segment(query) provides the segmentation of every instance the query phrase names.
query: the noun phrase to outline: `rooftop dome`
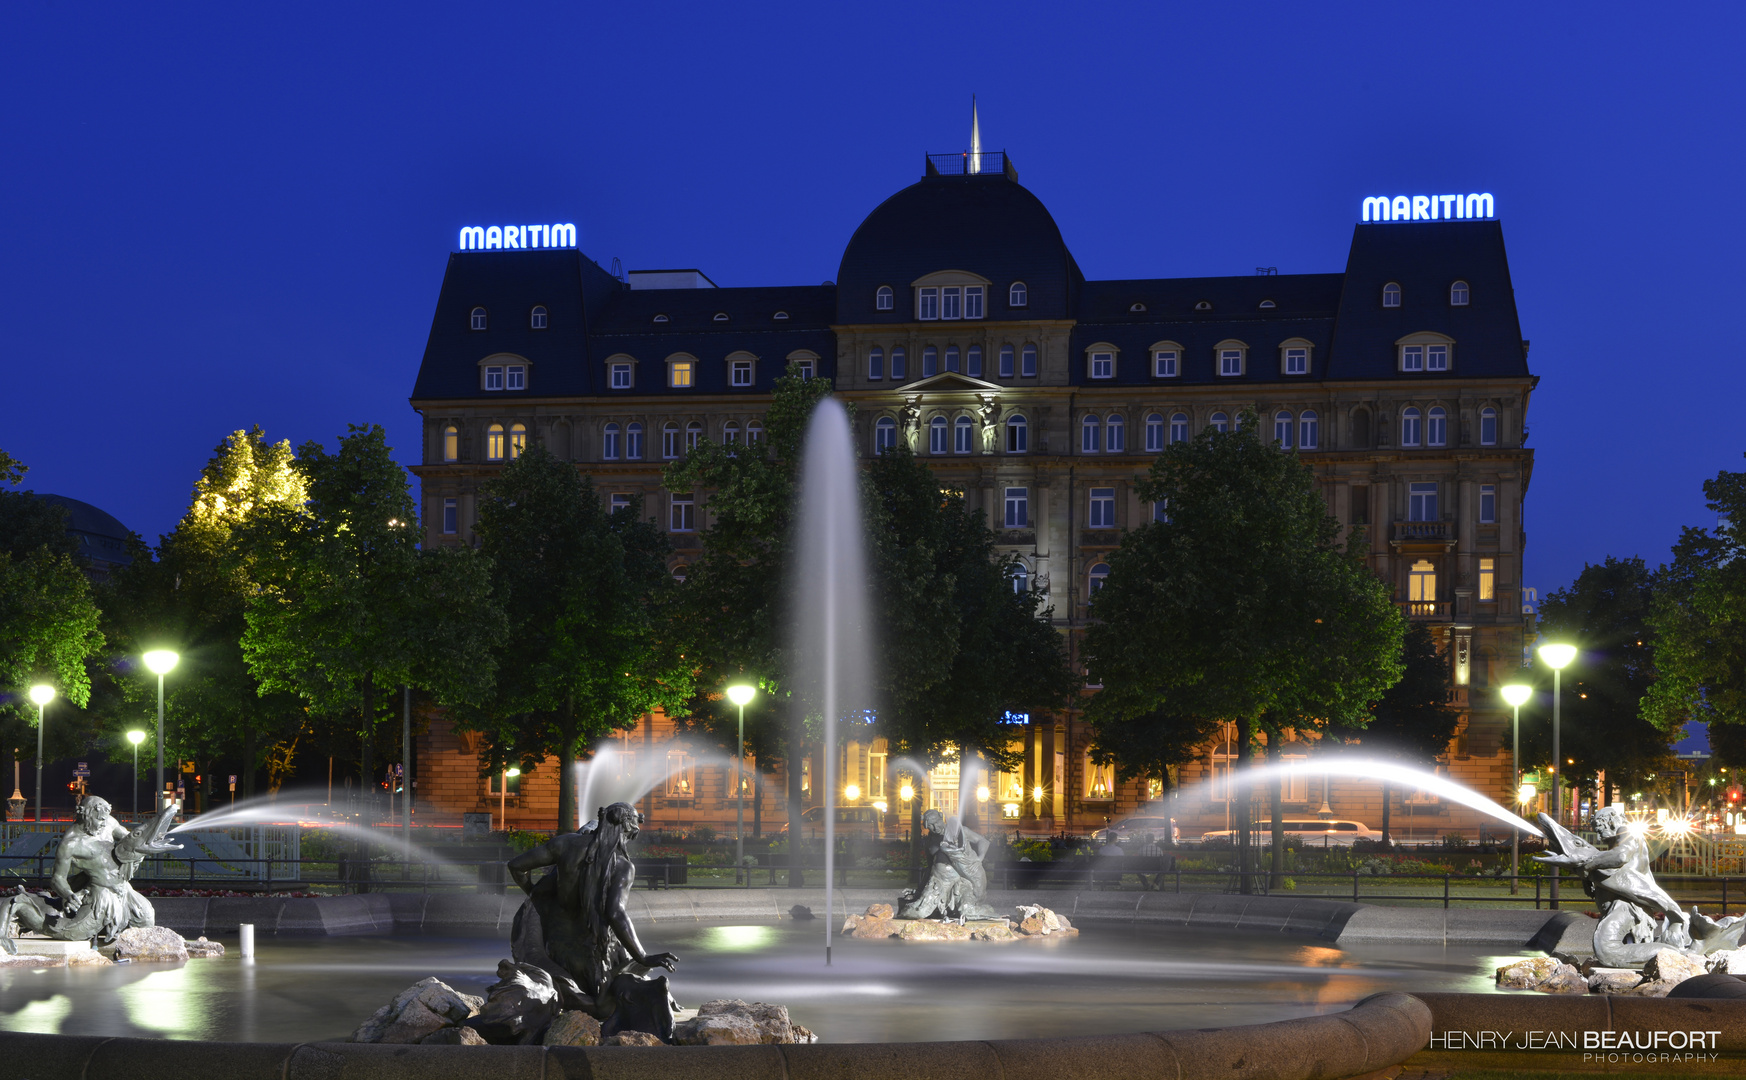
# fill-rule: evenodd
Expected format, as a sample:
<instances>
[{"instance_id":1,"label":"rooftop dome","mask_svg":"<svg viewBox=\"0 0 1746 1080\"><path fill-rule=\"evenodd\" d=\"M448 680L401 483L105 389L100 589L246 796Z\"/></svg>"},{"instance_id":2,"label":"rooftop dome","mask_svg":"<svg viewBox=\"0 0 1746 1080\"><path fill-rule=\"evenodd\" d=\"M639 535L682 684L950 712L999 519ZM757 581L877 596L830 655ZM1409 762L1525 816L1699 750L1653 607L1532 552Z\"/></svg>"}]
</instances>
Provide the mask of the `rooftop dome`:
<instances>
[{"instance_id":1,"label":"rooftop dome","mask_svg":"<svg viewBox=\"0 0 1746 1080\"><path fill-rule=\"evenodd\" d=\"M850 238L837 273L839 324L900 323L914 320L912 282L938 271L963 271L989 280L988 318L1067 318L1071 296L1083 278L1050 213L1037 197L1002 171L968 175L931 175L891 196L871 212ZM1016 310L1008 307L1008 292L1014 281L1026 284L1027 306ZM893 310L877 311L876 294L882 285L893 289Z\"/></svg>"}]
</instances>

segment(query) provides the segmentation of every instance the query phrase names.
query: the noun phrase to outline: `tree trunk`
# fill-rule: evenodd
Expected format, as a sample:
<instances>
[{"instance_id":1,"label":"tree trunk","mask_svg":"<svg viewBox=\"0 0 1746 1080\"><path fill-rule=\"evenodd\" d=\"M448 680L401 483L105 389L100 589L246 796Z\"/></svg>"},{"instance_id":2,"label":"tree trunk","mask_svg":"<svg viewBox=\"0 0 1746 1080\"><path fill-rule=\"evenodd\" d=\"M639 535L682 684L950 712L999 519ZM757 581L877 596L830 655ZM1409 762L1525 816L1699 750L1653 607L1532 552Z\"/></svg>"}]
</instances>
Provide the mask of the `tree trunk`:
<instances>
[{"instance_id":1,"label":"tree trunk","mask_svg":"<svg viewBox=\"0 0 1746 1080\"><path fill-rule=\"evenodd\" d=\"M1390 832L1391 810L1391 789L1389 783L1384 780L1382 788L1381 846L1385 849L1391 848Z\"/></svg>"},{"instance_id":2,"label":"tree trunk","mask_svg":"<svg viewBox=\"0 0 1746 1080\"><path fill-rule=\"evenodd\" d=\"M559 749L558 759L560 772L557 823L554 835L575 831L577 821L576 800L578 796L575 783L576 737L573 694L567 694L565 701L565 721L562 727L563 742Z\"/></svg>"},{"instance_id":3,"label":"tree trunk","mask_svg":"<svg viewBox=\"0 0 1746 1080\"><path fill-rule=\"evenodd\" d=\"M785 762L786 767L788 824L787 848L789 865L788 884L790 888L801 888L804 884L804 875L800 865L802 848L803 810L801 791L801 772L805 749L797 744L791 743Z\"/></svg>"},{"instance_id":4,"label":"tree trunk","mask_svg":"<svg viewBox=\"0 0 1746 1080\"><path fill-rule=\"evenodd\" d=\"M362 818L361 822L366 828L374 823L373 739L375 718L373 676L367 674L364 680L363 691L364 697L360 787ZM367 893L370 876L370 854L367 843L361 835L357 841L353 876L355 892Z\"/></svg>"},{"instance_id":5,"label":"tree trunk","mask_svg":"<svg viewBox=\"0 0 1746 1080\"><path fill-rule=\"evenodd\" d=\"M1284 835L1282 785L1282 776L1274 775L1269 784L1272 859L1269 891L1284 888ZM1270 731L1266 755L1269 766L1278 766L1282 760L1282 748L1277 737Z\"/></svg>"},{"instance_id":6,"label":"tree trunk","mask_svg":"<svg viewBox=\"0 0 1746 1080\"><path fill-rule=\"evenodd\" d=\"M1248 771L1252 761L1253 724L1246 718L1239 723L1238 767L1231 777L1229 796L1233 799L1236 812L1233 817L1238 843L1239 892L1246 895L1252 893L1252 873L1253 866L1251 797Z\"/></svg>"}]
</instances>

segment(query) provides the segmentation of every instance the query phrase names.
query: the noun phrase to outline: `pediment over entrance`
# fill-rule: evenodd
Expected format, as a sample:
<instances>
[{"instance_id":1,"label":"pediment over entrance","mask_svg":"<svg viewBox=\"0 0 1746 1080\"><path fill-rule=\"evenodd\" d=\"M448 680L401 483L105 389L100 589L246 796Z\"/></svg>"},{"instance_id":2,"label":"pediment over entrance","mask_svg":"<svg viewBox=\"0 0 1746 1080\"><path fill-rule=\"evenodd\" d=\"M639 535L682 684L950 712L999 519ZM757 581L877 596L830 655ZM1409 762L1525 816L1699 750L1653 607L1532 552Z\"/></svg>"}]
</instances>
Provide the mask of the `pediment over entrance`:
<instances>
[{"instance_id":1,"label":"pediment over entrance","mask_svg":"<svg viewBox=\"0 0 1746 1080\"><path fill-rule=\"evenodd\" d=\"M922 393L967 393L986 394L1003 392L1008 387L955 372L945 372L893 388L898 392L907 395Z\"/></svg>"}]
</instances>

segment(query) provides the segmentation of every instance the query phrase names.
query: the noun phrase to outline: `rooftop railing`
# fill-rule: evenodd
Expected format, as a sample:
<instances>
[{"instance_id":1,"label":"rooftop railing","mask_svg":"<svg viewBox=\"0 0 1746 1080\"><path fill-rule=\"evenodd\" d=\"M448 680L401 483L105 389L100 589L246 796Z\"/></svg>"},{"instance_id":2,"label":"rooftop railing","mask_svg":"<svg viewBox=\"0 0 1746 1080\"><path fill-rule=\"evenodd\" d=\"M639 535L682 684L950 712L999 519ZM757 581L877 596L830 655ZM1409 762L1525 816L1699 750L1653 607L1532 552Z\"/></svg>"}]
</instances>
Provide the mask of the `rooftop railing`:
<instances>
[{"instance_id":1,"label":"rooftop railing","mask_svg":"<svg viewBox=\"0 0 1746 1080\"><path fill-rule=\"evenodd\" d=\"M926 155L926 176L951 176L985 174L1002 174L1012 181L1017 182L1016 169L1004 151L984 151L977 153L966 152Z\"/></svg>"}]
</instances>

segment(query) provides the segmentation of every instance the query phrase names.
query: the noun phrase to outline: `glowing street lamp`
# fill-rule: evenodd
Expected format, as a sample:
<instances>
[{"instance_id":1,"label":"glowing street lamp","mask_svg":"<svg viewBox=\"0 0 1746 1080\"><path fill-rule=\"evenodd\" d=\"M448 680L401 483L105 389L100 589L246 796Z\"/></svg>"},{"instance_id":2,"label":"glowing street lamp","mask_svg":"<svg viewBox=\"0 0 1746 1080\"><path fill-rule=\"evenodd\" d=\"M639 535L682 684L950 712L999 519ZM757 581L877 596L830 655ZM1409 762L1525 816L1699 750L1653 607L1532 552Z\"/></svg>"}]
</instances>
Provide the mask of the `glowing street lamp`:
<instances>
[{"instance_id":1,"label":"glowing street lamp","mask_svg":"<svg viewBox=\"0 0 1746 1080\"><path fill-rule=\"evenodd\" d=\"M42 819L42 775L43 763L45 710L46 704L54 698L56 693L53 686L46 684L40 684L30 687L28 698L39 707L38 742L36 758L36 789L35 794L36 820L40 823Z\"/></svg>"},{"instance_id":2,"label":"glowing street lamp","mask_svg":"<svg viewBox=\"0 0 1746 1080\"><path fill-rule=\"evenodd\" d=\"M1520 786L1519 749L1519 729L1520 707L1532 697L1532 688L1524 684L1510 684L1502 687L1500 691L1503 698L1514 710L1512 725L1512 781ZM1511 890L1512 896L1517 892L1518 884L1519 830L1512 830L1512 859ZM1528 800L1518 799L1524 803Z\"/></svg>"},{"instance_id":3,"label":"glowing street lamp","mask_svg":"<svg viewBox=\"0 0 1746 1080\"><path fill-rule=\"evenodd\" d=\"M132 784L133 792L133 812L136 819L138 815L137 780L138 758L138 748L146 737L145 732L136 729L126 732L126 738L133 746L133 764L134 768Z\"/></svg>"},{"instance_id":4,"label":"glowing street lamp","mask_svg":"<svg viewBox=\"0 0 1746 1080\"><path fill-rule=\"evenodd\" d=\"M1561 822L1561 765L1560 734L1561 712L1561 671L1575 659L1577 652L1575 646L1562 643L1550 643L1541 646L1538 651L1540 658L1554 671L1552 750L1552 786L1551 790L1552 818ZM1555 867L1551 882L1550 905L1555 911L1558 907L1559 876Z\"/></svg>"},{"instance_id":5,"label":"glowing street lamp","mask_svg":"<svg viewBox=\"0 0 1746 1080\"><path fill-rule=\"evenodd\" d=\"M505 833L508 831L506 814L507 780L512 777L517 777L521 774L519 768L511 766L505 769L502 774L502 779L500 783L500 817Z\"/></svg>"},{"instance_id":6,"label":"glowing street lamp","mask_svg":"<svg viewBox=\"0 0 1746 1080\"><path fill-rule=\"evenodd\" d=\"M158 676L158 714L157 721L156 794L154 798L154 808L158 807L165 791L164 766L164 676L176 667L179 660L178 654L169 650L154 650L145 653L142 658L148 669Z\"/></svg>"},{"instance_id":7,"label":"glowing street lamp","mask_svg":"<svg viewBox=\"0 0 1746 1080\"><path fill-rule=\"evenodd\" d=\"M753 700L756 694L756 688L748 684L736 684L726 688L726 696L738 707L737 750L735 775L736 789L736 884L750 881L744 872L743 838L744 822L744 788L743 773L744 751L744 707Z\"/></svg>"},{"instance_id":8,"label":"glowing street lamp","mask_svg":"<svg viewBox=\"0 0 1746 1080\"><path fill-rule=\"evenodd\" d=\"M1530 783L1522 783L1515 794L1518 804L1525 806L1533 801L1538 795L1537 785Z\"/></svg>"},{"instance_id":9,"label":"glowing street lamp","mask_svg":"<svg viewBox=\"0 0 1746 1080\"><path fill-rule=\"evenodd\" d=\"M844 795L845 801L853 802L859 799L861 795L861 790L858 785L851 783L846 786L844 790Z\"/></svg>"}]
</instances>

